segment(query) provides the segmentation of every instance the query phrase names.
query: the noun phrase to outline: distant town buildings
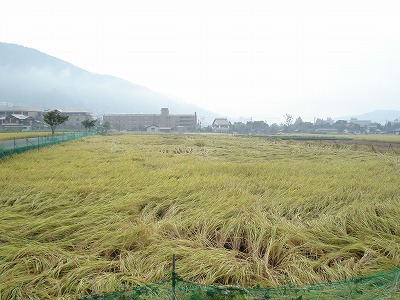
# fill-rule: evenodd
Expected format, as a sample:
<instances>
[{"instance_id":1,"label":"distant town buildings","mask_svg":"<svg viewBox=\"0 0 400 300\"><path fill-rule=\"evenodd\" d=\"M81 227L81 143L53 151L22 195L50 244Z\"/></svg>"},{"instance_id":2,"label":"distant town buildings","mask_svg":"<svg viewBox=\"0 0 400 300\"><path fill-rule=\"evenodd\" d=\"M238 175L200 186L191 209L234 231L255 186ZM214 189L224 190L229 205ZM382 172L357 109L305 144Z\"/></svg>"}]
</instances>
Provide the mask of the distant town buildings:
<instances>
[{"instance_id":1,"label":"distant town buildings","mask_svg":"<svg viewBox=\"0 0 400 300\"><path fill-rule=\"evenodd\" d=\"M0 127L2 130L13 131L31 130L34 123L34 119L30 116L21 114L10 114L4 117L0 117Z\"/></svg>"},{"instance_id":2,"label":"distant town buildings","mask_svg":"<svg viewBox=\"0 0 400 300\"><path fill-rule=\"evenodd\" d=\"M297 118L295 122L288 124L283 123L279 124L274 123L269 125L263 121L234 122L232 123L226 118L215 118L212 124L205 127L201 127L201 122L198 123L197 114L170 114L169 108L161 108L160 114L129 114L125 113L117 114L107 114L99 117L98 130L104 132L111 129L115 131L128 131L161 132L167 133L172 132L190 132L197 131L221 133L256 134L306 133L331 134L393 134L400 135L400 117L393 120L386 120L385 124L374 122L370 120L360 120L353 118L346 120L334 120L330 118L325 119L315 118L313 122L303 122L301 118ZM0 102L0 131L19 131L38 130L48 128L48 125L44 123L43 116L46 111L28 106L24 106L20 105L16 106L6 102ZM61 114L69 117L67 121L59 126L58 129L69 130L84 130L83 121L90 121L94 119L90 112L83 110L70 110L59 110Z\"/></svg>"},{"instance_id":3,"label":"distant town buildings","mask_svg":"<svg viewBox=\"0 0 400 300\"><path fill-rule=\"evenodd\" d=\"M0 107L0 131L17 131L37 129L43 128L47 126L43 121L43 115L46 111L27 106L15 106L7 104L7 105L2 104ZM84 128L81 121L89 120L93 120L92 114L89 112L81 110L59 110L61 114L70 117L66 122L59 126L59 128L70 129L76 129L80 130Z\"/></svg>"},{"instance_id":4,"label":"distant town buildings","mask_svg":"<svg viewBox=\"0 0 400 300\"><path fill-rule=\"evenodd\" d=\"M135 131L164 132L179 131L183 132L190 131L195 131L197 127L197 117L196 113L192 114L170 114L168 108L162 108L160 114L111 114L103 116L103 124L108 122L109 127L119 131ZM16 106L0 104L0 130L14 130L19 131L47 127L43 120L43 115L46 111L26 106ZM67 121L58 127L62 129L83 129L82 122L86 120L93 120L93 116L90 112L82 110L59 110L61 114L69 117Z\"/></svg>"},{"instance_id":5,"label":"distant town buildings","mask_svg":"<svg viewBox=\"0 0 400 300\"><path fill-rule=\"evenodd\" d=\"M8 115L13 114L29 116L37 120L41 118L44 112L44 111L39 109L33 108L29 106L18 106L0 105L0 117L5 117Z\"/></svg>"},{"instance_id":6,"label":"distant town buildings","mask_svg":"<svg viewBox=\"0 0 400 300\"><path fill-rule=\"evenodd\" d=\"M192 114L178 114L176 115L170 114L168 108L162 108L160 114L109 114L103 116L103 123L108 122L112 128L121 131L142 131L157 132L164 131L162 132L179 131L195 131L197 124L197 117L196 113Z\"/></svg>"}]
</instances>

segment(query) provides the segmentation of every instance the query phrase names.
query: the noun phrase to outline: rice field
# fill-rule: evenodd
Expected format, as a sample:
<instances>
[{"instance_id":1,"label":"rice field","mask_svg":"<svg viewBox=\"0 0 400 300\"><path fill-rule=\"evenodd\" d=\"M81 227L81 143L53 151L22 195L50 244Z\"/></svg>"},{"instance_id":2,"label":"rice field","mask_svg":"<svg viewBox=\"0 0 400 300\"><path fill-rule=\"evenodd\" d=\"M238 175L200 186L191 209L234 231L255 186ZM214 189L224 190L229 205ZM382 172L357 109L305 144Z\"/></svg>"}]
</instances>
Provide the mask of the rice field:
<instances>
[{"instance_id":1,"label":"rice field","mask_svg":"<svg viewBox=\"0 0 400 300\"><path fill-rule=\"evenodd\" d=\"M94 136L10 157L0 160L0 294L2 299L74 299L78 296L95 292L102 293L120 289L123 282L127 286L154 282L170 277L172 253L177 255L177 273L185 279L208 284L239 284L243 286L271 287L286 284L308 284L348 279L398 267L400 259L400 154L398 149L379 149L361 145L333 144L300 141L296 142L218 135L130 135Z\"/></svg>"},{"instance_id":2,"label":"rice field","mask_svg":"<svg viewBox=\"0 0 400 300\"><path fill-rule=\"evenodd\" d=\"M377 141L389 143L400 143L400 136L398 135L374 135L368 134L370 135L364 134L360 134L362 135L351 135L351 138L354 140Z\"/></svg>"},{"instance_id":3,"label":"rice field","mask_svg":"<svg viewBox=\"0 0 400 300\"><path fill-rule=\"evenodd\" d=\"M0 141L5 140L11 140L15 138L16 139L27 138L36 137L41 136L39 137L46 136L51 136L51 132L34 132L30 131L28 132L0 132ZM58 132L57 132L54 134L63 134Z\"/></svg>"}]
</instances>

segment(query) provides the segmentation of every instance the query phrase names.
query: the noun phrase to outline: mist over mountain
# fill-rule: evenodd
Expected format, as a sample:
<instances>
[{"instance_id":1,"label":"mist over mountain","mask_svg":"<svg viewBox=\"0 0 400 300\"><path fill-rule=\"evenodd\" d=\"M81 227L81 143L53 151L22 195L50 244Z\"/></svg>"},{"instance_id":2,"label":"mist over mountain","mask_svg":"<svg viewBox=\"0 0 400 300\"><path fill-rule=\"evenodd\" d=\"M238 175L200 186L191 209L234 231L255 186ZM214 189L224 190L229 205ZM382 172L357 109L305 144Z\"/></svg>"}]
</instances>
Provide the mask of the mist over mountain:
<instances>
[{"instance_id":1,"label":"mist over mountain","mask_svg":"<svg viewBox=\"0 0 400 300\"><path fill-rule=\"evenodd\" d=\"M351 118L356 118L359 120L370 120L370 121L382 124L393 121L397 119L400 120L400 111L394 110L377 110L375 111L369 112L357 115L348 116L339 118L334 118L337 119L348 120Z\"/></svg>"},{"instance_id":2,"label":"mist over mountain","mask_svg":"<svg viewBox=\"0 0 400 300\"><path fill-rule=\"evenodd\" d=\"M67 62L43 53L35 49L24 47L19 45L0 42L0 102L7 102L16 105L27 105L41 109L83 109L98 115L110 113L159 113L162 107L168 107L171 114L190 113L197 112L203 124L211 123L214 117L219 117L218 115L196 106L166 95L154 92L150 89L113 76L96 74L82 69ZM342 119L349 120L352 116L360 119L369 120L383 124L387 121L391 121L400 118L400 111L390 110L380 110L357 115L352 115L338 118L333 116L335 120ZM242 120L230 118L232 122L245 120L249 121L250 117ZM274 123L270 120L265 120L269 123Z\"/></svg>"},{"instance_id":3,"label":"mist over mountain","mask_svg":"<svg viewBox=\"0 0 400 300\"><path fill-rule=\"evenodd\" d=\"M153 91L147 88L113 76L95 74L82 69L62 60L45 54L37 50L13 44L0 43L0 102L8 102L17 105L28 105L42 109L82 109L90 111L95 114L114 113L158 113L162 107L168 107L172 114L186 113L191 114L195 112L203 114L211 113L195 106Z\"/></svg>"}]
</instances>

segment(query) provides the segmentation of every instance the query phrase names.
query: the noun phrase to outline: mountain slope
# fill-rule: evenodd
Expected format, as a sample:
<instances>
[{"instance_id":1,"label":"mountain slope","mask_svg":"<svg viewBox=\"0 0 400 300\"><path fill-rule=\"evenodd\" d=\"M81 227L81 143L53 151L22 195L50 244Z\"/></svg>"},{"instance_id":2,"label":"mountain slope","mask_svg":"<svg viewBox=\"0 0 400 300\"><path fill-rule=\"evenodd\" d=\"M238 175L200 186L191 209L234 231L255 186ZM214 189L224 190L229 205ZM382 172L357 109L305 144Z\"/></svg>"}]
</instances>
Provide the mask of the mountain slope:
<instances>
[{"instance_id":1,"label":"mountain slope","mask_svg":"<svg viewBox=\"0 0 400 300\"><path fill-rule=\"evenodd\" d=\"M205 112L200 108L172 99L162 94L154 92L147 88L113 76L94 74L54 57L42 53L37 50L13 44L0 43L0 102L10 102L16 104L23 104L45 109L62 108L86 109L98 114L109 113L158 113L161 107L169 107L172 113L184 113Z\"/></svg>"},{"instance_id":2,"label":"mountain slope","mask_svg":"<svg viewBox=\"0 0 400 300\"><path fill-rule=\"evenodd\" d=\"M388 121L393 121L397 119L400 120L400 111L396 110L375 110L377 111L368 112L361 114L357 115L347 116L339 118L334 118L337 120L341 119L342 120L348 120L351 118L356 118L359 120L369 120L377 123L384 124Z\"/></svg>"},{"instance_id":3,"label":"mountain slope","mask_svg":"<svg viewBox=\"0 0 400 300\"><path fill-rule=\"evenodd\" d=\"M362 114L356 117L359 119L367 120L371 120L378 123L385 124L387 120L388 121L392 121L400 118L400 111L392 110L379 110L375 111Z\"/></svg>"}]
</instances>

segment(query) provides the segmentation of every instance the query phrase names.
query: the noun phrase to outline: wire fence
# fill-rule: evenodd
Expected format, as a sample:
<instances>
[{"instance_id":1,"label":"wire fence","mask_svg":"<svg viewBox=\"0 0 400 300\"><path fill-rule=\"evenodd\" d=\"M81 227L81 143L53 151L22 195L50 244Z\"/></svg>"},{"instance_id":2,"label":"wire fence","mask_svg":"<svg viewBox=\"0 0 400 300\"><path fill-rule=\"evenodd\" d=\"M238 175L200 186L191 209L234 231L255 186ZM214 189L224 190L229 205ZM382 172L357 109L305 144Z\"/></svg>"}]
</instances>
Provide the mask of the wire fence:
<instances>
[{"instance_id":1,"label":"wire fence","mask_svg":"<svg viewBox=\"0 0 400 300\"><path fill-rule=\"evenodd\" d=\"M171 278L157 283L137 287L130 289L125 289L106 294L94 294L83 296L79 296L77 300L114 300L121 299L128 300L151 299L170 299L175 300L179 299L196 300L204 299L221 300L230 300L243 299L250 300L273 299L302 300L309 299L313 300L350 299L363 300L374 299L400 299L400 267L393 270L377 273L371 276L347 280L317 284L296 286L288 285L272 288L245 288L234 285L225 286L207 285L202 284L185 280L180 277L173 270Z\"/></svg>"},{"instance_id":2,"label":"wire fence","mask_svg":"<svg viewBox=\"0 0 400 300\"><path fill-rule=\"evenodd\" d=\"M11 140L3 141L0 142L0 160L4 157L34 149L38 149L42 147L48 146L84 137L94 135L90 132L77 132L75 133L64 133L53 136L42 136L27 138L19 139L15 138Z\"/></svg>"}]
</instances>

